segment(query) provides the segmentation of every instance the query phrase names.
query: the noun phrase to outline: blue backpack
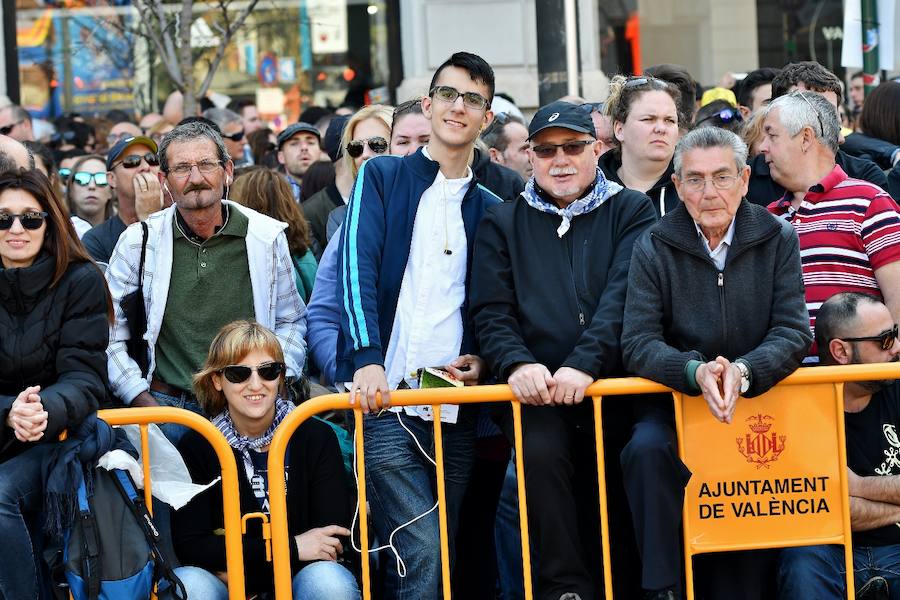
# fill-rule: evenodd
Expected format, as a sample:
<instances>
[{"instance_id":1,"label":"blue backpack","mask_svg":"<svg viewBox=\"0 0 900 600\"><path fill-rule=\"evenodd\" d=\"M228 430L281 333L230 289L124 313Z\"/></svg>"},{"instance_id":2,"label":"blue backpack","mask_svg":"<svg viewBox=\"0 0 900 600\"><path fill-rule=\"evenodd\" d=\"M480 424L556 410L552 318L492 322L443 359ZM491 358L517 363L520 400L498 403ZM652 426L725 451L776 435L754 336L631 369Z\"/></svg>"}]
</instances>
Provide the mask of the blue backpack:
<instances>
[{"instance_id":1,"label":"blue backpack","mask_svg":"<svg viewBox=\"0 0 900 600\"><path fill-rule=\"evenodd\" d=\"M78 511L75 522L66 534L63 549L64 575L74 600L147 600L155 583L166 580L174 597L179 600L187 600L183 584L177 577L159 547L160 535L133 481L126 470L97 468L93 470L92 489L89 493L83 481L78 490Z\"/></svg>"}]
</instances>

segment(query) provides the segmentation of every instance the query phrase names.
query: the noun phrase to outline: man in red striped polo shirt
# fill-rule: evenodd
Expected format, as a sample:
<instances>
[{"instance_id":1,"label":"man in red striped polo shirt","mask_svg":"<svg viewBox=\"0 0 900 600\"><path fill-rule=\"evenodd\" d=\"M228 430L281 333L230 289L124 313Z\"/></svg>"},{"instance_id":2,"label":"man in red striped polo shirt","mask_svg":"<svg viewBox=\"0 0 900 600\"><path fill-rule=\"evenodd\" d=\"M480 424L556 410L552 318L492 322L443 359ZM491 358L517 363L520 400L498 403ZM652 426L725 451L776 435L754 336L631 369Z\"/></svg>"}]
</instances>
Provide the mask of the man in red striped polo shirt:
<instances>
[{"instance_id":1,"label":"man in red striped polo shirt","mask_svg":"<svg viewBox=\"0 0 900 600\"><path fill-rule=\"evenodd\" d=\"M868 182L851 178L835 163L840 127L835 107L819 94L803 91L796 91L777 99L768 106L764 122L764 138L760 147L774 180L786 189L784 197L768 206L771 212L789 220L799 234L807 306L813 331L817 312L822 303L836 292L865 292L884 300L895 320L900 321L900 208L882 188ZM816 349L814 345L808 360L815 363Z\"/></svg>"}]
</instances>

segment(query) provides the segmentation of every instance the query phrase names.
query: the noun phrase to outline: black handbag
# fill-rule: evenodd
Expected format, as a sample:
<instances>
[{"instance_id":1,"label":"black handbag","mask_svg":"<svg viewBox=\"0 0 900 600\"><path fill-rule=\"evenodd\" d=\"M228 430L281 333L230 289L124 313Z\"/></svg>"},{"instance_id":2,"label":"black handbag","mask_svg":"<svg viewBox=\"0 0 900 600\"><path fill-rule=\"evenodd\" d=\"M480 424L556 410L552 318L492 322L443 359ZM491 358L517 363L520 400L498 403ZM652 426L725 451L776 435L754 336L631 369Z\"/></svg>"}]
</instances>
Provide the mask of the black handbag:
<instances>
[{"instance_id":1,"label":"black handbag","mask_svg":"<svg viewBox=\"0 0 900 600\"><path fill-rule=\"evenodd\" d=\"M120 302L120 306L127 319L129 338L126 342L127 353L137 364L140 369L142 376L146 376L149 370L149 346L144 337L147 327L147 318L143 295L143 278L146 250L148 238L148 227L145 222L141 222L143 234L139 265L137 289L123 297Z\"/></svg>"}]
</instances>

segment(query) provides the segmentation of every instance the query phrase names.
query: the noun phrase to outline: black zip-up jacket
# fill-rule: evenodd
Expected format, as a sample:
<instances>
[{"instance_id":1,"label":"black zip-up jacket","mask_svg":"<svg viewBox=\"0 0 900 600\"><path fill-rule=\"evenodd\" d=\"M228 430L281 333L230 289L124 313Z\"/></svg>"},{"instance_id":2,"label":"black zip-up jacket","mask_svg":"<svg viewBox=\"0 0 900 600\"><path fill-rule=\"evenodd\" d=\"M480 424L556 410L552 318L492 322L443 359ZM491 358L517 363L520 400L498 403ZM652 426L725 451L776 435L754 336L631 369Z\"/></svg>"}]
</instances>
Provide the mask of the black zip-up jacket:
<instances>
[{"instance_id":1,"label":"black zip-up jacket","mask_svg":"<svg viewBox=\"0 0 900 600\"><path fill-rule=\"evenodd\" d=\"M661 217L675 209L681 202L674 184L671 178L674 171L673 163L670 161L668 168L654 185L646 193L656 210L658 217ZM603 154L598 161L598 165L603 173L607 180L615 182L625 187L617 172L622 163L621 156L613 149Z\"/></svg>"},{"instance_id":2,"label":"black zip-up jacket","mask_svg":"<svg viewBox=\"0 0 900 600\"><path fill-rule=\"evenodd\" d=\"M667 215L636 243L632 259L622 338L624 359L628 371L686 393L698 393L686 383L685 369L689 360L710 361L720 355L731 361L741 357L751 366L751 386L746 396L756 396L766 391L799 366L812 340L805 302L798 238L790 224L774 217L761 207L743 201L737 211L733 242L728 251L724 269L720 272L704 248L692 218L683 206Z\"/></svg>"},{"instance_id":3,"label":"black zip-up jacket","mask_svg":"<svg viewBox=\"0 0 900 600\"><path fill-rule=\"evenodd\" d=\"M16 398L27 386L41 385L39 395L44 409L48 414L48 424L40 443L56 443L63 429L74 429L106 399L108 332L106 285L101 272L93 263L71 263L58 283L50 287L57 263L52 256L43 251L30 267L0 270L0 420L0 463L34 445L16 440L13 430L5 425L11 407Z\"/></svg>"},{"instance_id":4,"label":"black zip-up jacket","mask_svg":"<svg viewBox=\"0 0 900 600\"><path fill-rule=\"evenodd\" d=\"M505 382L516 363L541 363L552 373L564 366L575 368L597 378L621 371L620 338L630 259L633 245L643 231L656 221L656 214L646 195L625 189L609 198L592 211L573 218L568 232L561 238L556 234L562 217L532 208L523 198L489 208L477 231L474 251L470 309L482 356L496 375Z\"/></svg>"},{"instance_id":5,"label":"black zip-up jacket","mask_svg":"<svg viewBox=\"0 0 900 600\"><path fill-rule=\"evenodd\" d=\"M489 154L481 152L478 148L475 148L471 168L474 174L481 183L505 202L515 201L524 190L525 183L519 174L514 170L490 160Z\"/></svg>"}]
</instances>

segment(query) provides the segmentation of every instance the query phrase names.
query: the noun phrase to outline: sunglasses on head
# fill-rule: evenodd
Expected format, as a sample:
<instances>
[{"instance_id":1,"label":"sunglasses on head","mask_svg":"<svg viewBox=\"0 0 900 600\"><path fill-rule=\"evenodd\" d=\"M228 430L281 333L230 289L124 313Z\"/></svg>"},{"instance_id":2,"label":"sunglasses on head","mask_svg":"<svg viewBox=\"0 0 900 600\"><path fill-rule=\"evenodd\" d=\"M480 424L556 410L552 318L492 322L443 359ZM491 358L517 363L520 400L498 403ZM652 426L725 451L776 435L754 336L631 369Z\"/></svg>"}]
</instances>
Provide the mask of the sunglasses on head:
<instances>
[{"instance_id":1,"label":"sunglasses on head","mask_svg":"<svg viewBox=\"0 0 900 600\"><path fill-rule=\"evenodd\" d=\"M889 350L893 345L898 336L898 324L895 323L892 328L884 331L874 336L870 336L847 338L838 338L848 342L874 341L879 343L882 350Z\"/></svg>"},{"instance_id":2,"label":"sunglasses on head","mask_svg":"<svg viewBox=\"0 0 900 600\"><path fill-rule=\"evenodd\" d=\"M267 362L253 367L242 365L230 365L221 369L222 375L230 382L234 384L239 384L248 380L254 371L257 372L262 379L268 381L275 381L286 371L286 365L282 362Z\"/></svg>"},{"instance_id":3,"label":"sunglasses on head","mask_svg":"<svg viewBox=\"0 0 900 600\"><path fill-rule=\"evenodd\" d=\"M388 142L382 137L378 136L362 140L354 140L349 142L346 147L346 150L349 156L353 158L358 158L363 154L365 145L367 144L371 151L377 154L382 154L388 150Z\"/></svg>"},{"instance_id":4,"label":"sunglasses on head","mask_svg":"<svg viewBox=\"0 0 900 600\"><path fill-rule=\"evenodd\" d=\"M108 185L107 173L105 171L93 173L89 172L79 171L72 174L72 179L81 186L88 186L92 179L97 186L104 187Z\"/></svg>"},{"instance_id":5,"label":"sunglasses on head","mask_svg":"<svg viewBox=\"0 0 900 600\"><path fill-rule=\"evenodd\" d=\"M0 134L7 135L9 135L12 130L17 126L23 122L24 121L19 121L15 123L14 123L1 127L0 128Z\"/></svg>"},{"instance_id":6,"label":"sunglasses on head","mask_svg":"<svg viewBox=\"0 0 900 600\"><path fill-rule=\"evenodd\" d=\"M236 142L238 142L244 139L245 133L243 127L242 129L232 134L222 134L222 138L230 140Z\"/></svg>"},{"instance_id":7,"label":"sunglasses on head","mask_svg":"<svg viewBox=\"0 0 900 600\"><path fill-rule=\"evenodd\" d=\"M696 126L706 121L716 119L723 124L727 124L733 122L742 122L743 118L739 110L735 108L725 108L718 112L707 116L699 120L695 125Z\"/></svg>"},{"instance_id":8,"label":"sunglasses on head","mask_svg":"<svg viewBox=\"0 0 900 600\"><path fill-rule=\"evenodd\" d=\"M118 166L120 165L128 169L130 169L138 167L143 159L149 166L159 166L159 161L156 153L149 152L142 155L135 154L126 156L114 166Z\"/></svg>"},{"instance_id":9,"label":"sunglasses on head","mask_svg":"<svg viewBox=\"0 0 900 600\"><path fill-rule=\"evenodd\" d=\"M572 141L561 144L540 144L532 147L532 152L539 158L545 159L554 157L557 153L557 148L562 148L565 155L572 156L576 156L581 155L587 146L597 142L593 140L582 140Z\"/></svg>"},{"instance_id":10,"label":"sunglasses on head","mask_svg":"<svg viewBox=\"0 0 900 600\"><path fill-rule=\"evenodd\" d=\"M39 229L43 224L49 213L41 211L41 212L30 211L22 214L0 213L0 230L9 230L12 226L15 220L18 219L24 229L33 230Z\"/></svg>"}]
</instances>

